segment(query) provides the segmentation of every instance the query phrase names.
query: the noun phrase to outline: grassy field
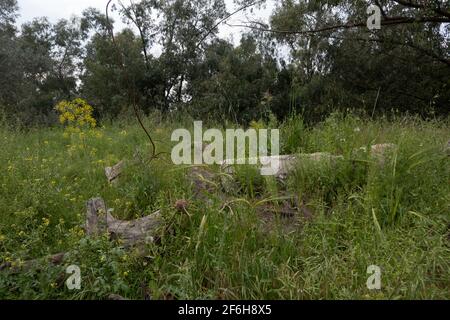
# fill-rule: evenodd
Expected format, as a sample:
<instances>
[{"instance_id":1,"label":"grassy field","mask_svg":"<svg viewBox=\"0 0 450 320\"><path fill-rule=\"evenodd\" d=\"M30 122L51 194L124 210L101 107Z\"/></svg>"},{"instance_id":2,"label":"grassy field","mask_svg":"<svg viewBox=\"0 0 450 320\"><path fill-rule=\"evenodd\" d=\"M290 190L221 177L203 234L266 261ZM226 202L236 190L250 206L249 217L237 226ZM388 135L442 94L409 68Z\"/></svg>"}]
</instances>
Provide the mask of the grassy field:
<instances>
[{"instance_id":1,"label":"grassy field","mask_svg":"<svg viewBox=\"0 0 450 320\"><path fill-rule=\"evenodd\" d=\"M61 252L69 252L62 266L50 266L43 258L31 268L16 272L6 269L0 272L0 299L105 299L111 294L118 294L130 299L335 299L450 299L450 159L443 150L450 136L449 122L409 119L368 121L352 116L334 115L318 126L307 128L298 116L280 124L283 154L325 152L344 156L344 160L330 166L304 161L284 184L260 177L250 168L238 170L236 185L225 206L219 191L210 193L207 200L194 197L194 188L188 177L189 168L174 166L165 155L151 163L147 162L150 146L140 128L132 122L103 123L97 129L67 138L62 127L21 131L3 124L0 129L0 264L8 262L20 267L26 261ZM106 237L93 239L86 237L83 229L87 199L102 196L118 218L129 219L145 216L161 208L165 223L159 242L148 246L148 254L143 257L132 251L126 251ZM145 119L154 134L159 150L170 152L172 144L169 139L173 129L193 126L190 120L160 121ZM363 149L377 143L395 143L399 148L387 156L382 166ZM275 210L285 205L286 194L301 200L309 215L299 213L294 217L284 217ZM79 265L82 273L82 290L69 291L64 284L66 266ZM129 160L117 187L109 186L103 169L123 159ZM375 264L382 269L382 289L372 291L367 289L367 268ZM173 205L180 199L189 200L188 214L180 214ZM271 214L264 211L270 205L275 209Z\"/></svg>"}]
</instances>

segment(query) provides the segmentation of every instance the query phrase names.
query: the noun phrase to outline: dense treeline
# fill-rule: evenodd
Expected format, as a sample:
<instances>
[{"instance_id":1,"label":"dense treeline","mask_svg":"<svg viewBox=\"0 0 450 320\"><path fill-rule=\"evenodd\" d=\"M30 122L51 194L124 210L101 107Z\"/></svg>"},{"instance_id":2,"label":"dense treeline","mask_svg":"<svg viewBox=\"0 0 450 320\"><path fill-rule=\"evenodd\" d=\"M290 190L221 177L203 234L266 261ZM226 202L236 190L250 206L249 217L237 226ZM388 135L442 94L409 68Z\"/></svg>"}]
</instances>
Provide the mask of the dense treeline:
<instances>
[{"instance_id":1,"label":"dense treeline","mask_svg":"<svg viewBox=\"0 0 450 320\"><path fill-rule=\"evenodd\" d=\"M121 31L113 30L113 23L104 12L89 8L79 17L68 20L63 19L52 25L47 18L39 18L17 27L18 6L16 0L0 0L0 107L8 118L18 120L26 125L50 124L55 121L54 107L60 100L82 97L94 106L99 118L113 118L129 113L133 104L146 113L157 110L164 114L181 109L195 117L235 120L242 123L272 115L282 118L292 112L302 113L309 122L319 120L332 111L352 109L371 115L395 112L418 114L425 117L448 115L450 108L450 6L449 1L389 0L340 0L279 1L267 24L256 17L242 25L248 32L244 34L238 46L218 37L218 27L231 16L223 0L143 0L128 4L110 2L109 11L117 10L130 27ZM370 31L366 26L369 5L377 5L381 10L381 30ZM265 1L235 0L237 7L247 10L263 5Z\"/></svg>"}]
</instances>

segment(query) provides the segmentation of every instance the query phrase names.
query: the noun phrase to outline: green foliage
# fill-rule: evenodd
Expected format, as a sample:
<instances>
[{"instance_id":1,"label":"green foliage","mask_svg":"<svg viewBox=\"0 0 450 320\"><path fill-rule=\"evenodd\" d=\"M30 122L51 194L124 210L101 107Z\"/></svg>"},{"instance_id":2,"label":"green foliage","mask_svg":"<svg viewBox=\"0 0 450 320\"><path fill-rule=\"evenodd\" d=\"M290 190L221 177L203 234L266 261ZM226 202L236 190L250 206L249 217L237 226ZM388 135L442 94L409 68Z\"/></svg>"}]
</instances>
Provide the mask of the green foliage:
<instances>
[{"instance_id":1,"label":"green foliage","mask_svg":"<svg viewBox=\"0 0 450 320\"><path fill-rule=\"evenodd\" d=\"M236 174L237 182L240 188L240 192L241 192L251 198L255 198L256 196L260 196L264 189L265 180L260 174L259 170L254 167L246 165L242 166L236 166Z\"/></svg>"},{"instance_id":2,"label":"green foliage","mask_svg":"<svg viewBox=\"0 0 450 320\"><path fill-rule=\"evenodd\" d=\"M322 160L304 158L301 159L298 167L291 179L292 186L291 188L300 194L308 198L315 197L319 198L325 206L333 206L338 199L339 195L346 194L351 194L360 190L365 185L367 178L367 166L359 161L323 158Z\"/></svg>"},{"instance_id":3,"label":"green foliage","mask_svg":"<svg viewBox=\"0 0 450 320\"><path fill-rule=\"evenodd\" d=\"M82 77L83 84L81 90L82 93L87 99L98 111L99 115L113 118L125 112L131 102L129 94L136 87L145 80L145 65L141 55L141 43L131 30L126 29L116 35L115 46L107 35L101 34L94 36L91 40L86 49L86 55L84 62L86 69ZM126 64L128 68L124 69L121 64Z\"/></svg>"},{"instance_id":4,"label":"green foliage","mask_svg":"<svg viewBox=\"0 0 450 320\"><path fill-rule=\"evenodd\" d=\"M186 170L162 161L147 163L148 144L137 125L123 122L99 130L98 135L88 135L82 147L74 140L69 147L61 129L39 129L26 133L2 127L0 165L0 229L0 264L7 262L20 267L25 261L39 259L32 268L16 273L0 271L0 297L8 299L104 299L112 293L138 300L150 295L155 299L189 299L448 299L449 265L448 235L449 215L449 160L442 150L450 133L447 122L429 122L408 118L397 122L375 121L335 114L320 125L306 130L302 127L301 139L291 139L290 150L342 152L343 159L332 162L302 161L287 183L287 192L296 195L312 213L312 217L295 225L287 233L277 218L269 229L260 215L265 205L281 203L284 186L278 182L260 177L255 168L243 167L237 171L236 198L231 197L225 206L218 193L211 194L209 202L194 198ZM86 200L96 196L102 196L118 218L131 219L144 216L161 209L168 232L163 231L157 244L149 245L146 259L120 248L120 243L110 242L104 237L88 240L83 231ZM113 165L123 158L128 160L118 187L109 186L104 175L104 167ZM398 150L387 155L382 163L360 148L387 142L398 144ZM373 264L382 267L382 291L369 291L366 287L366 267ZM82 290L69 291L65 285L66 267L73 264L80 266L82 274ZM174 128L182 125L145 119L155 132L157 141L166 141ZM67 258L61 266L50 266L44 257L59 252L68 252ZM294 118L283 125L286 135L296 136L296 125L302 121ZM178 199L189 199L188 214L180 214L173 206ZM157 142L160 150L169 151L165 143Z\"/></svg>"},{"instance_id":5,"label":"green foliage","mask_svg":"<svg viewBox=\"0 0 450 320\"><path fill-rule=\"evenodd\" d=\"M407 22L386 26L373 34L365 28L343 28L337 27L360 20L365 27L367 2L332 1L284 2L272 12L267 28L255 23L248 33L243 34L238 45L220 38L217 24L228 14L224 0L178 1L140 1L120 5L117 9L124 20L134 27L116 32L113 40L110 33L113 21L108 21L105 15L92 8L85 10L80 18L62 19L53 24L45 17L25 23L18 31L14 24L18 11L16 0L2 2L0 21L0 104L4 105L9 118L17 119L25 126L54 124L57 120L52 109L55 101L82 96L96 109L96 118L100 120L129 116L135 104L147 115L157 110L167 114L182 110L197 119L216 121L231 121L246 125L254 119L268 120L270 114L281 120L298 113L307 125L321 122L335 111L346 112L350 108L362 115L378 116L409 113L432 119L448 115L450 96L449 84L448 29L445 25L447 5L427 10L425 5L411 9L403 4L380 2L387 17L408 17ZM409 23L410 17L426 18L431 12L438 17L429 23ZM268 28L284 32L264 32Z\"/></svg>"},{"instance_id":6,"label":"green foliage","mask_svg":"<svg viewBox=\"0 0 450 320\"><path fill-rule=\"evenodd\" d=\"M275 11L270 20L272 29L294 32L275 32L274 37L278 43L289 45L295 64L296 79L293 83L301 103L300 109L306 118L313 121L321 120L331 112L337 110L344 110L349 107L363 111L370 115L382 115L392 109L428 117L448 114L449 95L448 84L449 72L448 39L448 29L439 23L403 23L391 26L383 25L381 29L371 32L366 28L368 1L313 1L301 2L285 1ZM437 15L448 21L448 5L441 1L412 8L404 3L379 1L375 4L381 7L386 17L423 17L429 15ZM360 22L364 26L360 28L341 28L337 26Z\"/></svg>"},{"instance_id":7,"label":"green foliage","mask_svg":"<svg viewBox=\"0 0 450 320\"><path fill-rule=\"evenodd\" d=\"M282 148L283 154L292 154L297 153L306 146L307 130L305 126L304 121L300 116L295 115L288 118L284 123L282 129L281 135L283 139L282 142Z\"/></svg>"},{"instance_id":8,"label":"green foliage","mask_svg":"<svg viewBox=\"0 0 450 320\"><path fill-rule=\"evenodd\" d=\"M374 165L369 176L369 185L367 189L367 203L369 210L374 210L380 224L391 226L402 221L406 215L418 213L427 217L432 211L442 213L448 211L448 190L445 186L450 177L448 158L442 151L442 147L422 137L401 135L399 139L399 148L386 155L383 165ZM433 208L429 206L430 201L434 203Z\"/></svg>"},{"instance_id":9,"label":"green foliage","mask_svg":"<svg viewBox=\"0 0 450 320\"><path fill-rule=\"evenodd\" d=\"M4 0L0 2L0 189L0 266L13 266L0 271L0 299L105 299L110 294L119 294L128 298L181 299L449 299L450 274L449 228L450 222L450 159L442 150L450 134L448 116L450 99L448 41L449 27L442 22L419 22L432 14L448 22L448 5L407 8L402 4L379 1L388 17L406 16L415 20L368 33L366 29L332 27L366 20L367 1L283 1L271 15L268 28L284 31L265 33L258 22L237 46L218 37L217 23L227 16L225 0L178 1L139 1L117 8L123 19L137 27L116 32L111 39L111 21L94 8L87 9L80 18L51 23L47 18L36 19L16 28L17 0ZM218 192L207 195L209 200L196 198L187 169L173 166L164 153L158 160L149 161L150 144L134 120L133 104L140 109L160 152L170 152L170 136L174 128L190 127L195 118L225 127L281 128L282 154L322 153L315 156L300 155L297 167L286 182L261 177L257 169L250 166L237 167L229 198ZM106 236L87 238L83 229L86 200L100 195L118 219L140 218L160 209L164 222L157 243L148 245L146 257L122 249L120 242L110 242ZM35 128L35 124L52 125L59 121L53 105L64 100L58 107L63 125L98 128L65 138L60 127ZM64 284L67 265L79 265L82 273L82 290L69 291ZM367 291L367 266L376 264L382 268L382 291ZM104 168L125 159L125 168L116 187L105 180ZM61 266L49 265L46 256L67 251L66 259ZM380 154L371 151L372 144L394 143L396 147ZM283 220L291 210L297 219L286 230ZM280 44L289 50L289 64L279 57ZM183 214L173 204L183 198L189 203ZM153 56L151 51L158 43L162 54ZM287 205L286 214L278 214L279 207ZM31 268L19 269L31 260Z\"/></svg>"}]
</instances>

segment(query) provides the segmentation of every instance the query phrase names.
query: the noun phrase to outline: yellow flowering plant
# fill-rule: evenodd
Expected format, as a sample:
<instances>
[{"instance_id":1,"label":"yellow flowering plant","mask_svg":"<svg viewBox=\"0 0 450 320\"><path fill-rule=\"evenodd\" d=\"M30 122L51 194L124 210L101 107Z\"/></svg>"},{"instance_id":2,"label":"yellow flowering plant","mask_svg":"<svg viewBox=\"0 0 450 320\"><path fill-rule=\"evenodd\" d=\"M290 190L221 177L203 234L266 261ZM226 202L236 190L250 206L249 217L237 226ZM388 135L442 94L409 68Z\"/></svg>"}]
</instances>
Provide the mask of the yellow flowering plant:
<instances>
[{"instance_id":1,"label":"yellow flowering plant","mask_svg":"<svg viewBox=\"0 0 450 320\"><path fill-rule=\"evenodd\" d=\"M73 133L79 133L86 129L92 129L96 127L97 123L93 115L93 107L89 105L86 101L80 98L77 98L71 101L64 100L58 103L55 108L59 114L59 120L61 124L66 125L66 131L68 134Z\"/></svg>"}]
</instances>

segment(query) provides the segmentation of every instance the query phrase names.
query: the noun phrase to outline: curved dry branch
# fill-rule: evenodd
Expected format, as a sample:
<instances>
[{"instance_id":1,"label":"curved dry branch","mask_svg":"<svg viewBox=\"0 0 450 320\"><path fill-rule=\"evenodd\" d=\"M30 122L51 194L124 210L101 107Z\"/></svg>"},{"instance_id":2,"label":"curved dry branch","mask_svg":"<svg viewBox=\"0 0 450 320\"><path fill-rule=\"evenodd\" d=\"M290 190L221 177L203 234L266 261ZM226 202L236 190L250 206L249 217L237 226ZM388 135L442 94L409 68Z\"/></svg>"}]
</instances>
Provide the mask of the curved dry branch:
<instances>
[{"instance_id":1,"label":"curved dry branch","mask_svg":"<svg viewBox=\"0 0 450 320\"><path fill-rule=\"evenodd\" d=\"M133 82L129 81L128 74L123 59L123 55L116 41L114 34L113 27L110 21L109 16L109 8L111 4L114 0L109 0L106 6L106 16L108 29L113 45L116 50L119 65L123 72L126 78L126 82L131 84ZM153 139L144 124L140 116L137 108L136 101L135 90L130 87L129 90L129 96L132 96L132 100L131 105L132 104L135 116L141 128L142 128L150 142L152 147L151 160L155 159L161 154L157 152L156 146ZM134 87L134 81L133 84Z\"/></svg>"},{"instance_id":2,"label":"curved dry branch","mask_svg":"<svg viewBox=\"0 0 450 320\"><path fill-rule=\"evenodd\" d=\"M323 28L304 30L284 30L268 28L261 23L254 22L251 24L226 24L231 27L236 27L252 29L257 31L281 34L296 34L301 35L314 34L324 32L365 27L366 27L368 22L364 21L365 22L350 22L342 24L335 25L322 27ZM381 26L393 26L405 24L422 23L450 23L450 18L436 16L421 17L417 18L407 17L387 17L381 21Z\"/></svg>"}]
</instances>

